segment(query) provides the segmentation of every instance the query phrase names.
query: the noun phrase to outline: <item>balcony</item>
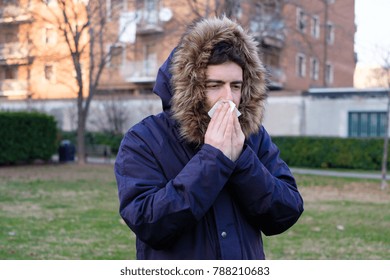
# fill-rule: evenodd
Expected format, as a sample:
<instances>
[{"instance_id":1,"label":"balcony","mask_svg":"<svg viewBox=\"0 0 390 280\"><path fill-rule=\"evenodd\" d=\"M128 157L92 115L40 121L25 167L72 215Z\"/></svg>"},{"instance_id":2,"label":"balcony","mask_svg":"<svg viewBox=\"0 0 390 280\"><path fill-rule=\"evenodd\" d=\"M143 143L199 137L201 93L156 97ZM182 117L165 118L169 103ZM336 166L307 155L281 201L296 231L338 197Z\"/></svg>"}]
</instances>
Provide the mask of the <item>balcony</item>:
<instances>
[{"instance_id":1,"label":"balcony","mask_svg":"<svg viewBox=\"0 0 390 280\"><path fill-rule=\"evenodd\" d=\"M159 18L159 11L157 10L139 10L141 11L137 11L137 24L136 28L138 36L139 35L145 35L159 33L163 32L162 23Z\"/></svg>"},{"instance_id":2,"label":"balcony","mask_svg":"<svg viewBox=\"0 0 390 280\"><path fill-rule=\"evenodd\" d=\"M14 43L10 43L0 44L0 59L16 59L27 58L29 54L27 44L16 42Z\"/></svg>"},{"instance_id":3,"label":"balcony","mask_svg":"<svg viewBox=\"0 0 390 280\"><path fill-rule=\"evenodd\" d=\"M285 36L284 32L285 28L284 22L280 19L266 18L259 22L255 21L251 22L251 28L260 43L265 44L265 45L281 49L284 47L285 40Z\"/></svg>"},{"instance_id":4,"label":"balcony","mask_svg":"<svg viewBox=\"0 0 390 280\"><path fill-rule=\"evenodd\" d=\"M0 7L0 24L15 24L27 22L31 21L33 19L31 13L25 8L20 7L20 6L13 5L9 4L11 5L6 5L2 7Z\"/></svg>"},{"instance_id":5,"label":"balcony","mask_svg":"<svg viewBox=\"0 0 390 280\"><path fill-rule=\"evenodd\" d=\"M262 43L266 44L266 45L281 49L282 48L283 48L285 40L285 36L283 34L275 32L271 32L267 31L262 33Z\"/></svg>"},{"instance_id":6,"label":"balcony","mask_svg":"<svg viewBox=\"0 0 390 280\"><path fill-rule=\"evenodd\" d=\"M269 89L283 89L286 81L286 77L284 72L281 68L269 66L266 66L266 69L269 75L269 86L268 84Z\"/></svg>"},{"instance_id":7,"label":"balcony","mask_svg":"<svg viewBox=\"0 0 390 280\"><path fill-rule=\"evenodd\" d=\"M17 80L3 80L1 81L0 82L0 96L8 97L27 96L28 92L28 90L27 81Z\"/></svg>"},{"instance_id":8,"label":"balcony","mask_svg":"<svg viewBox=\"0 0 390 280\"><path fill-rule=\"evenodd\" d=\"M139 61L127 62L121 66L121 73L125 78L127 82L134 83L154 83L155 81L158 69L157 62L155 59L148 59L150 60Z\"/></svg>"}]
</instances>

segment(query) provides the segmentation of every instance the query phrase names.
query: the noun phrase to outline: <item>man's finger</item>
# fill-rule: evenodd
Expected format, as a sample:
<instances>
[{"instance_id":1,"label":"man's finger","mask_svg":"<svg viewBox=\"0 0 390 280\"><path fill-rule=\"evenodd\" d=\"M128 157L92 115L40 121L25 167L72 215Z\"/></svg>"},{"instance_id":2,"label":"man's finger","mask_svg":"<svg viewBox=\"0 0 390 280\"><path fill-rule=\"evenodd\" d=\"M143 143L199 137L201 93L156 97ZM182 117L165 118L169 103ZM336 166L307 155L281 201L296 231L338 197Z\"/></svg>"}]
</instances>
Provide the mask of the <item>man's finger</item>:
<instances>
[{"instance_id":1,"label":"man's finger","mask_svg":"<svg viewBox=\"0 0 390 280\"><path fill-rule=\"evenodd\" d=\"M212 119L213 123L213 126L217 131L222 130L222 134L225 129L226 125L226 117L229 110L229 105L225 103L222 103L217 109Z\"/></svg>"}]
</instances>

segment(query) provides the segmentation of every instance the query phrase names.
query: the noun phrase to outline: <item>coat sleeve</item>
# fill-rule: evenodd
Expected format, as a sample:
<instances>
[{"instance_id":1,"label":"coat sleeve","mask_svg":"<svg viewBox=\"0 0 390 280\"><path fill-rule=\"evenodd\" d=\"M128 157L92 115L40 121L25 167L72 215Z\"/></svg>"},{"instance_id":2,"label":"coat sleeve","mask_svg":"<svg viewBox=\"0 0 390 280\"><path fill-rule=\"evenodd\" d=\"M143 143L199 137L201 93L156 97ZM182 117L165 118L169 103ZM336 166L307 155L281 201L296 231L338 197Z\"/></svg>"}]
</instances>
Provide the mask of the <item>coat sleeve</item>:
<instances>
[{"instance_id":1,"label":"coat sleeve","mask_svg":"<svg viewBox=\"0 0 390 280\"><path fill-rule=\"evenodd\" d=\"M167 147L156 147L149 134L143 137L133 131L128 133L122 141L115 165L115 173L117 182L121 216L139 239L155 249L162 249L170 246L180 233L192 226L207 212L232 173L234 169L234 164L225 160L217 150L208 145L204 145L181 170L175 178L167 178L164 174L162 164L176 164L174 158L167 158L162 162L158 155L159 149Z\"/></svg>"},{"instance_id":2,"label":"coat sleeve","mask_svg":"<svg viewBox=\"0 0 390 280\"><path fill-rule=\"evenodd\" d=\"M252 149L251 145L245 145L244 151L236 162L236 168L229 182L242 209L252 223L259 227L262 232L267 235L272 235L281 233L291 227L298 219L303 211L303 200L299 192L294 178L287 165L279 156L279 150L263 127L260 132L261 135L260 146L257 153Z\"/></svg>"}]
</instances>

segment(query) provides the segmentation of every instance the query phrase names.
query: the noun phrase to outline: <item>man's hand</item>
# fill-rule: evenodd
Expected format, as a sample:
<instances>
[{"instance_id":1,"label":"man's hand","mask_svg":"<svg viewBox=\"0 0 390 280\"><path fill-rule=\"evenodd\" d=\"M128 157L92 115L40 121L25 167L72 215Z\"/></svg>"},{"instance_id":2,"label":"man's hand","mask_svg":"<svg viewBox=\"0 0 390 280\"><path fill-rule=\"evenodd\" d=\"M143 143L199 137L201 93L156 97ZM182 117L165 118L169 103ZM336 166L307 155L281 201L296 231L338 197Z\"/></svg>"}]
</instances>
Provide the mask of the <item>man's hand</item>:
<instances>
[{"instance_id":1,"label":"man's hand","mask_svg":"<svg viewBox=\"0 0 390 280\"><path fill-rule=\"evenodd\" d=\"M210 122L205 135L205 143L211 145L220 150L230 159L233 161L237 160L242 151L245 138L240 126L237 116L231 111L229 104L227 102L220 105L217 109Z\"/></svg>"}]
</instances>

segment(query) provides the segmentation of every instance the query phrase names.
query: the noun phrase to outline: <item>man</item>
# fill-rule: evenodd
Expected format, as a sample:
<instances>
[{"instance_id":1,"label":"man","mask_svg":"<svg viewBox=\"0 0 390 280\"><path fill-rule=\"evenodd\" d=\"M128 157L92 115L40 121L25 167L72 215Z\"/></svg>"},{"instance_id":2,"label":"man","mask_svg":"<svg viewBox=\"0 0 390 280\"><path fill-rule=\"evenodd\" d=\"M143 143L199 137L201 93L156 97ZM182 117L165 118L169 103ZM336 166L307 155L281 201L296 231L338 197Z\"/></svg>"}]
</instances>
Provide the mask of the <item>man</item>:
<instances>
[{"instance_id":1,"label":"man","mask_svg":"<svg viewBox=\"0 0 390 280\"><path fill-rule=\"evenodd\" d=\"M120 214L136 235L137 259L265 259L261 233L269 235L278 234L288 229L297 221L303 210L303 202L288 166L279 157L279 151L261 124L266 96L264 69L258 55L255 41L234 22L224 17L220 19L202 20L190 27L183 36L178 46L159 70L154 91L162 98L164 112L147 118L129 130L122 141L115 165L120 203Z\"/></svg>"}]
</instances>

